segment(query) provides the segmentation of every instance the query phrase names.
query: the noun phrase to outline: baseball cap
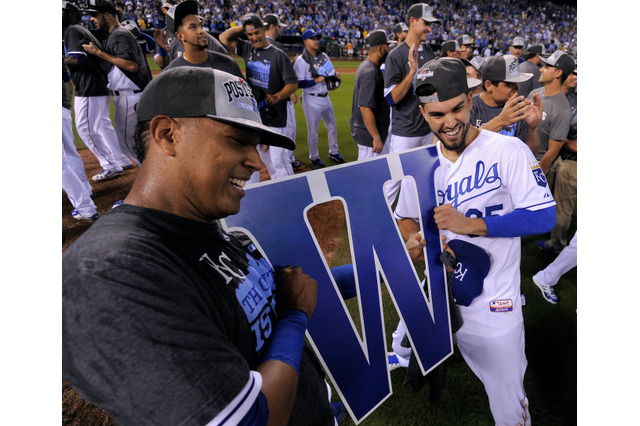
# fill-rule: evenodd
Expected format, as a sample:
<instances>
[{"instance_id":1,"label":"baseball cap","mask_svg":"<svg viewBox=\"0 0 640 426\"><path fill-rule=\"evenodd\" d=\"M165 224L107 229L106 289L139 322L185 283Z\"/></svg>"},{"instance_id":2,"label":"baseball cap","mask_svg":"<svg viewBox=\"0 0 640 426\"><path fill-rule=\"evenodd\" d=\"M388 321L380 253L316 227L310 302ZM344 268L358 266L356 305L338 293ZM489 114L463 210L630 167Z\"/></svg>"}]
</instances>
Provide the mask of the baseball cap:
<instances>
[{"instance_id":1,"label":"baseball cap","mask_svg":"<svg viewBox=\"0 0 640 426\"><path fill-rule=\"evenodd\" d=\"M518 47L523 47L526 45L526 41L521 37L516 37L512 40L511 45L511 46Z\"/></svg>"},{"instance_id":2,"label":"baseball cap","mask_svg":"<svg viewBox=\"0 0 640 426\"><path fill-rule=\"evenodd\" d=\"M66 10L72 12L78 12L79 10L78 6L68 1L62 1L62 10Z\"/></svg>"},{"instance_id":3,"label":"baseball cap","mask_svg":"<svg viewBox=\"0 0 640 426\"><path fill-rule=\"evenodd\" d=\"M141 33L139 28L135 21L131 20L126 20L121 22L121 25L126 29L131 32L138 41L139 43L143 43L147 42L144 39L140 41L141 37Z\"/></svg>"},{"instance_id":4,"label":"baseball cap","mask_svg":"<svg viewBox=\"0 0 640 426\"><path fill-rule=\"evenodd\" d=\"M506 54L499 56L488 57L483 64L481 74L484 81L488 80L491 81L515 83L520 83L529 80L534 75L530 73L519 73L519 59L512 55Z\"/></svg>"},{"instance_id":5,"label":"baseball cap","mask_svg":"<svg viewBox=\"0 0 640 426\"><path fill-rule=\"evenodd\" d=\"M456 97L462 94L466 94L468 90L481 84L480 80L467 77L465 65L461 60L454 58L441 58L432 60L423 65L416 74L414 81L415 92L421 103L442 102Z\"/></svg>"},{"instance_id":6,"label":"baseball cap","mask_svg":"<svg viewBox=\"0 0 640 426\"><path fill-rule=\"evenodd\" d=\"M576 64L572 57L565 52L560 50L557 50L547 58L541 58L541 61L546 65L558 68L562 70L564 75L567 76L571 74L576 68Z\"/></svg>"},{"instance_id":7,"label":"baseball cap","mask_svg":"<svg viewBox=\"0 0 640 426\"><path fill-rule=\"evenodd\" d=\"M544 45L532 45L534 46L529 46L526 51L526 55L529 56L534 56L538 54L543 54L544 52Z\"/></svg>"},{"instance_id":8,"label":"baseball cap","mask_svg":"<svg viewBox=\"0 0 640 426\"><path fill-rule=\"evenodd\" d=\"M458 50L459 46L457 41L455 40L448 40L444 42L443 42L441 46L443 55L450 51L454 51Z\"/></svg>"},{"instance_id":9,"label":"baseball cap","mask_svg":"<svg viewBox=\"0 0 640 426\"><path fill-rule=\"evenodd\" d=\"M476 56L471 59L472 60L468 60L461 57L461 61L466 65L464 66L470 66L474 67L479 73L481 70L481 68L484 62L485 58L481 56Z\"/></svg>"},{"instance_id":10,"label":"baseball cap","mask_svg":"<svg viewBox=\"0 0 640 426\"><path fill-rule=\"evenodd\" d=\"M308 29L303 32L302 37L303 41L313 38L318 37L320 37L320 34L316 33L314 30Z\"/></svg>"},{"instance_id":11,"label":"baseball cap","mask_svg":"<svg viewBox=\"0 0 640 426\"><path fill-rule=\"evenodd\" d=\"M409 8L407 15L407 22L411 17L416 18L420 18L429 23L441 23L441 21L433 16L433 7L432 7L425 3L416 3Z\"/></svg>"},{"instance_id":12,"label":"baseball cap","mask_svg":"<svg viewBox=\"0 0 640 426\"><path fill-rule=\"evenodd\" d=\"M250 24L256 29L265 27L262 19L256 14L249 14L242 17L242 26L244 27L248 24Z\"/></svg>"},{"instance_id":13,"label":"baseball cap","mask_svg":"<svg viewBox=\"0 0 640 426\"><path fill-rule=\"evenodd\" d=\"M198 15L198 3L194 0L185 0L172 7L168 12L173 19L173 28L175 32L181 24L184 18L189 15Z\"/></svg>"},{"instance_id":14,"label":"baseball cap","mask_svg":"<svg viewBox=\"0 0 640 426\"><path fill-rule=\"evenodd\" d=\"M483 248L462 240L454 239L446 243L454 252L458 262L456 271L452 277L452 290L456 304L465 306L469 306L477 296L481 295L483 288L484 280L488 274L491 266L491 261L489 255Z\"/></svg>"},{"instance_id":15,"label":"baseball cap","mask_svg":"<svg viewBox=\"0 0 640 426\"><path fill-rule=\"evenodd\" d=\"M281 22L277 15L273 14L268 14L264 16L263 20L264 24L267 24L284 28L288 27L287 26Z\"/></svg>"},{"instance_id":16,"label":"baseball cap","mask_svg":"<svg viewBox=\"0 0 640 426\"><path fill-rule=\"evenodd\" d=\"M136 106L137 122L148 121L158 115L166 115L173 118L204 117L257 132L261 134L261 144L276 146L294 150L296 145L290 138L281 134L262 124L256 100L248 83L243 79L223 71L210 68L190 67L177 67L162 72L146 86Z\"/></svg>"},{"instance_id":17,"label":"baseball cap","mask_svg":"<svg viewBox=\"0 0 640 426\"><path fill-rule=\"evenodd\" d=\"M467 45L473 45L473 43L472 39L469 35L465 34L457 38L457 41L460 46Z\"/></svg>"},{"instance_id":18,"label":"baseball cap","mask_svg":"<svg viewBox=\"0 0 640 426\"><path fill-rule=\"evenodd\" d=\"M408 27L406 23L403 22L398 24L393 28L393 34L396 34L402 32L406 32L408 31Z\"/></svg>"},{"instance_id":19,"label":"baseball cap","mask_svg":"<svg viewBox=\"0 0 640 426\"><path fill-rule=\"evenodd\" d=\"M88 0L86 4L87 7L83 9L83 12L110 13L116 16L117 12L116 4L109 0Z\"/></svg>"},{"instance_id":20,"label":"baseball cap","mask_svg":"<svg viewBox=\"0 0 640 426\"><path fill-rule=\"evenodd\" d=\"M375 30L368 34L365 40L365 44L367 48L381 45L385 44L389 44L390 42L385 31L383 30Z\"/></svg>"}]
</instances>

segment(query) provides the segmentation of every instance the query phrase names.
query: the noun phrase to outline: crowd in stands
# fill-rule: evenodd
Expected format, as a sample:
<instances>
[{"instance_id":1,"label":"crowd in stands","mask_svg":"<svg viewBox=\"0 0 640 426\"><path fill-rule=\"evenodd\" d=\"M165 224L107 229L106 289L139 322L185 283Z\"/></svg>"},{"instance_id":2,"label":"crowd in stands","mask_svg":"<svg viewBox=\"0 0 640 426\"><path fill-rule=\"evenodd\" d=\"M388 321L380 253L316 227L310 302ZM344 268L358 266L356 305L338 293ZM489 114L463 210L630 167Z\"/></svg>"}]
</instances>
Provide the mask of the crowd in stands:
<instances>
[{"instance_id":1,"label":"crowd in stands","mask_svg":"<svg viewBox=\"0 0 640 426\"><path fill-rule=\"evenodd\" d=\"M507 51L510 41L516 36L524 37L528 44L543 44L549 53L558 49L574 53L577 45L577 13L575 5L559 4L548 2L525 0L430 0L429 4L435 7L435 16L443 20L443 25L434 26L429 42L438 44L467 33L472 37L479 54L486 54L485 49L490 49L489 54ZM340 1L318 0L203 0L200 7L208 31L215 34L221 33L230 26L237 25L244 14L251 13L265 14L276 13L287 27L282 30L282 36L300 36L305 29L312 28L326 37L358 43L371 31L381 28L390 34L393 26L406 20L406 11L412 2L408 0L346 0ZM164 27L164 18L160 8L162 1L146 0L116 0L124 14L121 19L135 19L143 30Z\"/></svg>"}]
</instances>

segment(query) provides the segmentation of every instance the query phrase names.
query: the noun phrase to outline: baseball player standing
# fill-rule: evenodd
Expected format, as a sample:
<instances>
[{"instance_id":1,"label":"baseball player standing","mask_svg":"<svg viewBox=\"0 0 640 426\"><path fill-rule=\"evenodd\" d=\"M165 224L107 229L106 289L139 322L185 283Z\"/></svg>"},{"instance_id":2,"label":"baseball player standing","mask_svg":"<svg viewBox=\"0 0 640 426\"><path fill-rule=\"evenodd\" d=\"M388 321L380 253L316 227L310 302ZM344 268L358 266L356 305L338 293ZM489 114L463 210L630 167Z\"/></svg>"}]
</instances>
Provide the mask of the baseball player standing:
<instances>
[{"instance_id":1,"label":"baseball player standing","mask_svg":"<svg viewBox=\"0 0 640 426\"><path fill-rule=\"evenodd\" d=\"M520 282L520 237L548 232L555 222L555 203L543 174L532 152L521 140L475 127L470 122L472 99L464 65L459 59L441 58L427 63L417 72L415 82L420 111L437 138L436 146L440 164L434 176L437 205L433 218L441 233L447 252L452 247L470 247L488 254L485 276L478 276L471 263L461 263L459 258L453 277L462 287L453 286L453 294L464 323L455 335L458 348L469 367L483 383L495 424L502 425L531 424L523 381L527 363L525 349ZM421 225L414 192L408 193L402 189L395 214L404 239L418 238ZM474 293L465 293L465 286L479 285ZM473 282L464 281L468 273Z\"/></svg>"},{"instance_id":2,"label":"baseball player standing","mask_svg":"<svg viewBox=\"0 0 640 426\"><path fill-rule=\"evenodd\" d=\"M302 105L307 125L307 140L309 148L309 157L312 164L318 167L325 167L324 162L320 159L318 147L318 131L320 120L324 121L328 134L329 158L336 163L344 163L344 159L339 153L337 137L337 127L334 110L328 92L338 87L333 81L335 77L339 78L339 74L335 69L328 55L320 51L319 44L320 34L309 28L303 32L302 38L305 47L302 54L298 56L294 62L294 69L297 75L299 88L303 89Z\"/></svg>"},{"instance_id":3,"label":"baseball player standing","mask_svg":"<svg viewBox=\"0 0 640 426\"><path fill-rule=\"evenodd\" d=\"M108 77L109 82L108 87L113 94L114 108L114 126L119 142L121 150L133 163L139 166L140 163L133 152L133 138L136 122L135 105L140 97L142 91L151 80L151 72L141 47L133 35L119 23L118 12L114 3L109 0L89 0L89 5L86 11L90 13L92 23L99 29L109 33L103 50L93 43L88 44L83 46L87 53L94 55L112 64Z\"/></svg>"},{"instance_id":4,"label":"baseball player standing","mask_svg":"<svg viewBox=\"0 0 640 426\"><path fill-rule=\"evenodd\" d=\"M361 63L356 72L352 104L352 113L350 121L351 134L358 145L358 160L374 157L389 151L385 145L389 124L389 106L384 97L384 78L380 67L384 62L389 52L389 41L384 30L377 30L368 34L365 40L365 44L368 50L367 58Z\"/></svg>"},{"instance_id":5,"label":"baseball player standing","mask_svg":"<svg viewBox=\"0 0 640 426\"><path fill-rule=\"evenodd\" d=\"M413 81L416 71L427 62L435 58L434 52L426 42L428 35L432 32L431 25L442 22L433 16L433 8L425 3L419 3L411 6L407 12L408 30L406 39L390 52L385 62L385 97L391 107L392 114L391 135L389 142L389 152L399 152L409 149L431 144L433 138L428 125L420 116L418 108L418 101L414 93ZM394 201L400 186L400 181L386 186L385 192L389 202Z\"/></svg>"},{"instance_id":6,"label":"baseball player standing","mask_svg":"<svg viewBox=\"0 0 640 426\"><path fill-rule=\"evenodd\" d=\"M69 69L75 89L74 108L76 129L83 142L99 161L102 170L91 179L97 182L102 181L120 176L124 168L134 167L120 149L117 136L110 118L111 94L107 88L108 83L106 69L110 66L97 57L87 54L82 46L88 43L93 43L97 46L101 46L99 41L85 28L79 24L80 12L76 6L69 2L62 2L62 18L63 36L65 51L65 62Z\"/></svg>"},{"instance_id":7,"label":"baseball player standing","mask_svg":"<svg viewBox=\"0 0 640 426\"><path fill-rule=\"evenodd\" d=\"M263 17L266 37L268 42L283 51L284 51L284 47L278 40L280 40L282 28L286 28L288 26L281 22L278 16L274 14L268 14ZM297 127L295 115L295 104L297 103L298 99L296 92L293 92L287 101L287 118L286 135L290 137L295 143L296 139L296 133ZM302 164L296 160L294 151L290 151L290 162L294 170L298 169Z\"/></svg>"},{"instance_id":8,"label":"baseball player standing","mask_svg":"<svg viewBox=\"0 0 640 426\"><path fill-rule=\"evenodd\" d=\"M233 52L245 60L247 80L251 87L258 103L258 107L264 124L281 133L286 135L287 115L287 100L297 88L297 78L290 60L283 51L269 44L266 37L263 20L257 15L251 14L244 17L241 26L231 27L220 35L220 40L229 52ZM288 150L281 147L269 147L267 152L260 148L262 158L268 169L271 179L294 175ZM239 38L242 33L246 33L249 42ZM258 171L253 176L252 183L259 179Z\"/></svg>"}]
</instances>

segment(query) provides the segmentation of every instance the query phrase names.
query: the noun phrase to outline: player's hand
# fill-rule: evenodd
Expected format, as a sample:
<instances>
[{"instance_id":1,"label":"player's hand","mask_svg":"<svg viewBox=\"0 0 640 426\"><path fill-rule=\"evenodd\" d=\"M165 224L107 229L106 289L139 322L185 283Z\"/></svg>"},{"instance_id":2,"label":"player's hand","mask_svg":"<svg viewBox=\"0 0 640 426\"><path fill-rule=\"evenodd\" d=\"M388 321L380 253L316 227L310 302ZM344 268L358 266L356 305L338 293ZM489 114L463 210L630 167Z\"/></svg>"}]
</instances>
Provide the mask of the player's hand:
<instances>
[{"instance_id":1,"label":"player's hand","mask_svg":"<svg viewBox=\"0 0 640 426\"><path fill-rule=\"evenodd\" d=\"M305 312L310 320L317 302L317 282L308 275L303 273L302 268L298 267L287 266L277 271L276 280L276 303L277 309L297 309Z\"/></svg>"},{"instance_id":2,"label":"player's hand","mask_svg":"<svg viewBox=\"0 0 640 426\"><path fill-rule=\"evenodd\" d=\"M454 251L446 244L444 234L441 238L442 246L442 250L445 251L449 252L454 258L458 258L457 257ZM452 272L455 270L447 265L445 265L446 271L448 272Z\"/></svg>"},{"instance_id":3,"label":"player's hand","mask_svg":"<svg viewBox=\"0 0 640 426\"><path fill-rule=\"evenodd\" d=\"M84 44L82 45L85 51L90 54L97 55L99 51L99 50L96 45L92 42L88 43L90 44Z\"/></svg>"},{"instance_id":4,"label":"player's hand","mask_svg":"<svg viewBox=\"0 0 640 426\"><path fill-rule=\"evenodd\" d=\"M533 95L533 101L529 109L524 118L527 125L530 129L535 129L539 124L542 118L543 110L543 104L542 97L537 93Z\"/></svg>"},{"instance_id":5,"label":"player's hand","mask_svg":"<svg viewBox=\"0 0 640 426\"><path fill-rule=\"evenodd\" d=\"M410 73L416 74L414 73L417 72L418 68L418 63L417 59L418 53L418 47L417 43L411 45L409 50L408 57L408 61L410 65Z\"/></svg>"},{"instance_id":6,"label":"player's hand","mask_svg":"<svg viewBox=\"0 0 640 426\"><path fill-rule=\"evenodd\" d=\"M379 136L374 138L373 139L373 147L372 152L377 153L379 153L378 154L382 152L384 146L383 142L380 138Z\"/></svg>"},{"instance_id":7,"label":"player's hand","mask_svg":"<svg viewBox=\"0 0 640 426\"><path fill-rule=\"evenodd\" d=\"M532 103L531 101L523 96L518 96L518 94L514 93L505 104L499 116L504 128L504 126L510 125L524 119L529 110Z\"/></svg>"},{"instance_id":8,"label":"player's hand","mask_svg":"<svg viewBox=\"0 0 640 426\"><path fill-rule=\"evenodd\" d=\"M291 95L291 99L293 104L295 105L297 103L298 99L297 93L295 92L294 91Z\"/></svg>"},{"instance_id":9,"label":"player's hand","mask_svg":"<svg viewBox=\"0 0 640 426\"><path fill-rule=\"evenodd\" d=\"M166 33L164 32L160 29L155 29L153 33L153 36L158 46L162 48L167 51L169 50L169 46L167 36L166 38Z\"/></svg>"},{"instance_id":10,"label":"player's hand","mask_svg":"<svg viewBox=\"0 0 640 426\"><path fill-rule=\"evenodd\" d=\"M423 237L421 232L417 232L409 237L405 244L411 259L412 263L415 264L424 259L424 250L423 250L426 246L426 241Z\"/></svg>"},{"instance_id":11,"label":"player's hand","mask_svg":"<svg viewBox=\"0 0 640 426\"><path fill-rule=\"evenodd\" d=\"M461 235L478 235L483 236L487 234L486 224L482 218L471 218L467 217L454 208L451 204L444 204L434 208L434 220L439 229L444 230L448 230Z\"/></svg>"},{"instance_id":12,"label":"player's hand","mask_svg":"<svg viewBox=\"0 0 640 426\"><path fill-rule=\"evenodd\" d=\"M271 105L275 104L280 101L280 99L277 94L267 94L264 100L267 105Z\"/></svg>"}]
</instances>

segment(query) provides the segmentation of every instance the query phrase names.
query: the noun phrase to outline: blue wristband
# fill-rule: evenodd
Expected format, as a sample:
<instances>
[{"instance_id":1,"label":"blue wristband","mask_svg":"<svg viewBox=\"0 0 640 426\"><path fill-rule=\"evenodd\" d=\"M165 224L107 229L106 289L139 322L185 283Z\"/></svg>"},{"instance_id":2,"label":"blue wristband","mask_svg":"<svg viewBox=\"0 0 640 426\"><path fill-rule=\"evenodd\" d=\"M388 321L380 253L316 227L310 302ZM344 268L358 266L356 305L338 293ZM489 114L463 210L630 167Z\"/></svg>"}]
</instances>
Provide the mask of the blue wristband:
<instances>
[{"instance_id":1,"label":"blue wristband","mask_svg":"<svg viewBox=\"0 0 640 426\"><path fill-rule=\"evenodd\" d=\"M168 52L164 49L162 47L158 47L158 53L161 57L165 57L168 56Z\"/></svg>"},{"instance_id":2,"label":"blue wristband","mask_svg":"<svg viewBox=\"0 0 640 426\"><path fill-rule=\"evenodd\" d=\"M271 337L260 358L260 362L275 360L283 362L293 367L299 373L301 359L308 319L307 314L300 310L294 309L285 309L279 315Z\"/></svg>"}]
</instances>

